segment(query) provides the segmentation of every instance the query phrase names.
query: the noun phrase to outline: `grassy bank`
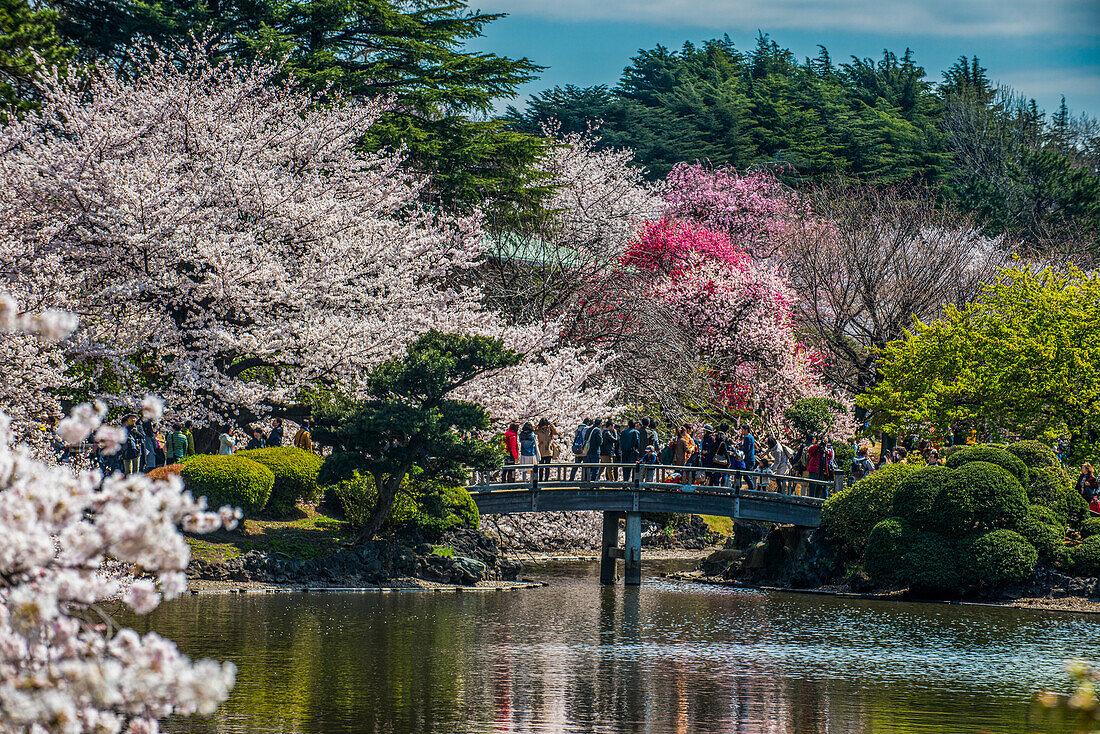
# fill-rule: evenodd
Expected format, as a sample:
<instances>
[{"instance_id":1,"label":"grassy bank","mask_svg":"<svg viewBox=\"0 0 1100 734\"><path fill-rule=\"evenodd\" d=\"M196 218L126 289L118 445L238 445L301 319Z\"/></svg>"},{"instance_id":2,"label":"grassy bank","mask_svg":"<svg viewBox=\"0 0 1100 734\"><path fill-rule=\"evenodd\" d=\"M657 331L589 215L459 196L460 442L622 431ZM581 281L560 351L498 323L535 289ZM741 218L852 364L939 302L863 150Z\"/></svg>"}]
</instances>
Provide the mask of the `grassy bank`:
<instances>
[{"instance_id":1,"label":"grassy bank","mask_svg":"<svg viewBox=\"0 0 1100 734\"><path fill-rule=\"evenodd\" d=\"M235 531L221 531L201 536L187 536L193 558L213 562L228 560L253 550L281 553L291 558L302 560L321 557L337 551L345 540L346 522L327 516L312 506L299 506L299 517L288 520L245 519Z\"/></svg>"}]
</instances>

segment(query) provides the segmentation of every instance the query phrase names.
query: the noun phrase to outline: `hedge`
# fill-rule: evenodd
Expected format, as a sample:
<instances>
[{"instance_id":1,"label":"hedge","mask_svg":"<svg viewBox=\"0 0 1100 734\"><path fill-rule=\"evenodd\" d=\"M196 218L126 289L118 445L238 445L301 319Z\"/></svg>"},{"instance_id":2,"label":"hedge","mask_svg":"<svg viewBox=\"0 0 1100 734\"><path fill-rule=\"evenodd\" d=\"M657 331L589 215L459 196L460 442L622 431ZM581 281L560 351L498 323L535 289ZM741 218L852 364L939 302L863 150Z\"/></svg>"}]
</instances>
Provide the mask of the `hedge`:
<instances>
[{"instance_id":1,"label":"hedge","mask_svg":"<svg viewBox=\"0 0 1100 734\"><path fill-rule=\"evenodd\" d=\"M1082 538L1087 538L1096 535L1100 535L1100 517L1088 517L1080 524L1079 532Z\"/></svg>"},{"instance_id":2,"label":"hedge","mask_svg":"<svg viewBox=\"0 0 1100 734\"><path fill-rule=\"evenodd\" d=\"M1028 507L1027 495L1015 477L1000 466L986 462L972 461L951 470L946 483L937 495L933 507L933 515L940 530L951 535L962 535L974 529L1015 528L1026 518Z\"/></svg>"},{"instance_id":3,"label":"hedge","mask_svg":"<svg viewBox=\"0 0 1100 734\"><path fill-rule=\"evenodd\" d=\"M247 514L253 514L263 509L270 497L275 479L274 473L265 466L241 455L198 455L186 463L181 472L185 487L195 496L205 496L210 507L215 508L225 505L239 507Z\"/></svg>"},{"instance_id":4,"label":"hedge","mask_svg":"<svg viewBox=\"0 0 1100 734\"><path fill-rule=\"evenodd\" d=\"M1033 440L1022 440L1008 445L1007 450L1019 459L1030 471L1046 467L1060 467L1061 463L1052 449L1041 442Z\"/></svg>"},{"instance_id":5,"label":"hedge","mask_svg":"<svg viewBox=\"0 0 1100 734\"><path fill-rule=\"evenodd\" d=\"M475 503L465 487L444 481L419 478L414 484L413 491L417 507L417 512L411 523L428 541L437 540L449 530L465 527L476 530L479 525L479 514Z\"/></svg>"},{"instance_id":6,"label":"hedge","mask_svg":"<svg viewBox=\"0 0 1100 734\"><path fill-rule=\"evenodd\" d=\"M893 582L906 581L908 576L903 560L913 541L914 533L912 526L903 519L892 516L876 524L869 535L865 552L864 569L871 578L877 582Z\"/></svg>"},{"instance_id":7,"label":"hedge","mask_svg":"<svg viewBox=\"0 0 1100 734\"><path fill-rule=\"evenodd\" d=\"M1066 548L1064 544L1065 526L1056 516L1053 510L1048 507L1040 505L1034 505L1028 509L1028 515L1019 526L1019 532L1024 537L1036 548L1040 558L1061 565L1066 561Z\"/></svg>"},{"instance_id":8,"label":"hedge","mask_svg":"<svg viewBox=\"0 0 1100 734\"><path fill-rule=\"evenodd\" d=\"M965 567L964 583L974 588L999 588L1011 583L1020 583L1030 578L1038 559L1038 552L1022 535L1007 529L997 529L973 537L960 545L961 556Z\"/></svg>"},{"instance_id":9,"label":"hedge","mask_svg":"<svg viewBox=\"0 0 1100 734\"><path fill-rule=\"evenodd\" d=\"M1070 567L1075 574L1081 576L1100 576L1100 535L1092 535L1084 540L1082 544L1070 550L1068 554Z\"/></svg>"},{"instance_id":10,"label":"hedge","mask_svg":"<svg viewBox=\"0 0 1100 734\"><path fill-rule=\"evenodd\" d=\"M275 482L265 512L277 517L284 517L293 513L298 501L313 502L319 500L317 477L324 460L312 452L294 447L270 447L259 449L241 451L236 454L252 460L269 468L275 476Z\"/></svg>"},{"instance_id":11,"label":"hedge","mask_svg":"<svg viewBox=\"0 0 1100 734\"><path fill-rule=\"evenodd\" d=\"M906 464L891 464L856 482L853 486L835 494L826 501L822 509L821 526L826 535L851 551L862 552L873 527L892 514L894 495L902 480L917 468Z\"/></svg>"},{"instance_id":12,"label":"hedge","mask_svg":"<svg viewBox=\"0 0 1100 734\"><path fill-rule=\"evenodd\" d=\"M941 466L924 466L914 470L900 482L893 500L893 512L897 516L905 519L918 528L928 530L940 527L936 513L936 497L949 480L951 470Z\"/></svg>"},{"instance_id":13,"label":"hedge","mask_svg":"<svg viewBox=\"0 0 1100 734\"><path fill-rule=\"evenodd\" d=\"M942 534L934 532L918 532L903 559L903 565L910 587L916 591L957 593L963 591L965 584L960 568L960 555L957 541Z\"/></svg>"},{"instance_id":14,"label":"hedge","mask_svg":"<svg viewBox=\"0 0 1100 734\"><path fill-rule=\"evenodd\" d=\"M1030 472L1030 480L1027 490L1028 499L1031 504L1049 507L1064 525L1069 519L1072 500L1069 496L1070 492L1076 493L1061 467L1039 467Z\"/></svg>"},{"instance_id":15,"label":"hedge","mask_svg":"<svg viewBox=\"0 0 1100 734\"><path fill-rule=\"evenodd\" d=\"M968 463L977 461L989 463L1000 466L1008 471L1016 477L1021 486L1027 486L1029 482L1029 474L1027 466L1019 459L1002 446L986 444L968 447L950 455L945 462L947 467L954 469Z\"/></svg>"}]
</instances>

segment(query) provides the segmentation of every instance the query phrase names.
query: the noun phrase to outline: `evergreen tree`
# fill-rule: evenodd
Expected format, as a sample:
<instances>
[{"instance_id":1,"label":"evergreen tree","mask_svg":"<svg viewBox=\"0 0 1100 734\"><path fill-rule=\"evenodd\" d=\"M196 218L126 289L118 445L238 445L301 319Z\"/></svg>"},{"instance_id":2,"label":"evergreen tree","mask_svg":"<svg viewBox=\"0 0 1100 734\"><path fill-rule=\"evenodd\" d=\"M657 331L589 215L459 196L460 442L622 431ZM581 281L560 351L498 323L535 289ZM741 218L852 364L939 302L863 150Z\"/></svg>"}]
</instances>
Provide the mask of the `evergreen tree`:
<instances>
[{"instance_id":1,"label":"evergreen tree","mask_svg":"<svg viewBox=\"0 0 1100 734\"><path fill-rule=\"evenodd\" d=\"M35 55L49 68L63 63L71 56L71 50L65 47L55 31L56 13L46 9L35 9L25 0L0 0L0 121L8 114L31 108L34 103L33 80L40 70Z\"/></svg>"}]
</instances>

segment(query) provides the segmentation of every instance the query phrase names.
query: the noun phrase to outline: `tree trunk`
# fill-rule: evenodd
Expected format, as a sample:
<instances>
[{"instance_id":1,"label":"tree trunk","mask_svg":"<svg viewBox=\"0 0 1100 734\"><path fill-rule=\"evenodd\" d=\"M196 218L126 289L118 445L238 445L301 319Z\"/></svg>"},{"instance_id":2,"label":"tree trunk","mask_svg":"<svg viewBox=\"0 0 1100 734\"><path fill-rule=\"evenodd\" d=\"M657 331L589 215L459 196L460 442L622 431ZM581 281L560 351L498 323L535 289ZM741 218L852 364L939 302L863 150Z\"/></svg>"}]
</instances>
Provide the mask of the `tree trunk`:
<instances>
[{"instance_id":1,"label":"tree trunk","mask_svg":"<svg viewBox=\"0 0 1100 734\"><path fill-rule=\"evenodd\" d=\"M376 482L378 493L377 501L367 520L354 539L355 544L361 544L370 541L381 529L389 517L395 503L397 493L409 470L410 466L403 466L400 470L383 481Z\"/></svg>"}]
</instances>

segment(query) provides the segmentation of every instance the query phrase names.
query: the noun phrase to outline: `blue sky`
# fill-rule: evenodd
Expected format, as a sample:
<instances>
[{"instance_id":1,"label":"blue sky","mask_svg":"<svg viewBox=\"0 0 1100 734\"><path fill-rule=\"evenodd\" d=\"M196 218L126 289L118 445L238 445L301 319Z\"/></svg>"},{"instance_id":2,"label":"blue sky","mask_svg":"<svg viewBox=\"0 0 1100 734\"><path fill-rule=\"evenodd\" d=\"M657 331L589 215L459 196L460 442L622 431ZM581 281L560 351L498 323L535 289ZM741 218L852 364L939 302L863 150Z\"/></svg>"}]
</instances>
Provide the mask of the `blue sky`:
<instances>
[{"instance_id":1,"label":"blue sky","mask_svg":"<svg viewBox=\"0 0 1100 734\"><path fill-rule=\"evenodd\" d=\"M560 84L614 84L636 50L662 44L676 49L686 40L698 42L727 33L740 49L752 49L759 29L800 57L817 55L817 44L825 45L836 63L854 55L879 58L884 47L901 54L907 46L934 80L961 55L978 55L993 81L1009 85L1038 101L1048 113L1056 109L1063 93L1072 111L1100 116L1100 0L855 0L488 0L487 4L470 3L484 12L507 12L509 16L486 27L486 35L472 47L513 57L526 57L547 67L541 78L525 87L521 96Z\"/></svg>"}]
</instances>

